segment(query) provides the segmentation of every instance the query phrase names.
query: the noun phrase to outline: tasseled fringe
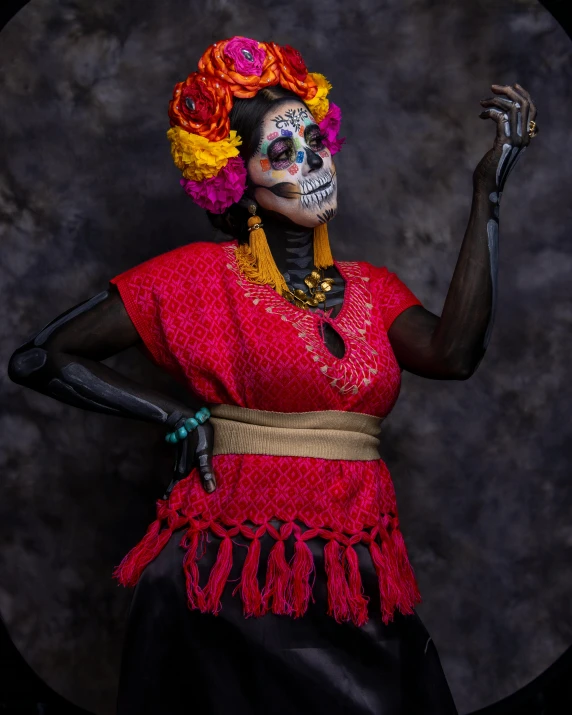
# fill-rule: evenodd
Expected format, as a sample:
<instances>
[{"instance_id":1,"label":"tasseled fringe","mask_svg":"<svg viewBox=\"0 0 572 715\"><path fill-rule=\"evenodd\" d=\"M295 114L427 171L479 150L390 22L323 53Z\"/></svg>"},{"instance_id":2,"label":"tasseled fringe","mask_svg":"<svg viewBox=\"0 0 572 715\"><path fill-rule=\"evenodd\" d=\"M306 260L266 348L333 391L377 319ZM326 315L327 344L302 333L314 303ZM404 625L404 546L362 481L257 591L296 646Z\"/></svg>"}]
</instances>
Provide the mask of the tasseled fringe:
<instances>
[{"instance_id":1,"label":"tasseled fringe","mask_svg":"<svg viewBox=\"0 0 572 715\"><path fill-rule=\"evenodd\" d=\"M160 518L150 526L144 538L123 560L113 574L125 586L134 586L146 565L158 555L175 529L183 525L189 526L180 543L186 551L183 562L189 608L218 615L222 607L221 599L233 565L233 537L240 532L250 540L239 583L231 593L240 592L245 617L259 617L269 612L296 618L305 614L313 597L313 585L310 581L315 569L313 554L306 541L319 536L327 540L324 549L324 563L327 579L328 601L327 613L338 622L350 621L359 627L367 623L369 597L364 594L357 553L352 546L360 541L367 544L378 579L382 620L387 624L392 620L396 609L405 614L411 614L415 605L421 600L396 517L384 515L375 527L350 536L324 528L310 528L304 532L293 522L285 522L278 531L269 523L258 526L255 531L244 525L225 527L218 522L183 519L177 512L163 512ZM200 587L198 563L202 556L199 546L209 530L221 538L217 556L204 589ZM261 550L260 537L267 532L276 542L269 552L265 584L261 590L257 577ZM285 553L285 541L293 531L295 535L294 554L288 563Z\"/></svg>"},{"instance_id":2,"label":"tasseled fringe","mask_svg":"<svg viewBox=\"0 0 572 715\"><path fill-rule=\"evenodd\" d=\"M288 615L291 610L290 584L291 578L291 569L285 557L285 545L283 540L278 540L272 548L269 555L266 582L262 596L263 606L266 613L269 610L278 615Z\"/></svg>"},{"instance_id":3,"label":"tasseled fringe","mask_svg":"<svg viewBox=\"0 0 572 715\"><path fill-rule=\"evenodd\" d=\"M314 228L313 243L314 265L319 269L324 269L332 266L334 262L329 241L327 224L323 223Z\"/></svg>"},{"instance_id":4,"label":"tasseled fringe","mask_svg":"<svg viewBox=\"0 0 572 715\"><path fill-rule=\"evenodd\" d=\"M398 527L397 518L395 518L392 527L391 539L395 550L397 571L400 577L401 585L400 593L401 597L397 603L398 608L405 614L409 614L413 613L414 605L422 600L407 553L402 533Z\"/></svg>"},{"instance_id":5,"label":"tasseled fringe","mask_svg":"<svg viewBox=\"0 0 572 715\"><path fill-rule=\"evenodd\" d=\"M415 604L421 601L412 568L409 562L403 538L398 526L397 518L384 515L380 521L378 529L383 546L381 549L373 538L369 545L373 563L378 577L382 617L383 623L388 623L393 617L393 613L396 608L403 614L412 614Z\"/></svg>"},{"instance_id":6,"label":"tasseled fringe","mask_svg":"<svg viewBox=\"0 0 572 715\"><path fill-rule=\"evenodd\" d=\"M393 577L390 573L392 566L388 551L387 544L382 550L377 543L372 539L369 545L370 552L372 559L378 578L380 593L380 603L383 623L387 623L391 620L396 604L397 600L394 587L394 581Z\"/></svg>"},{"instance_id":7,"label":"tasseled fringe","mask_svg":"<svg viewBox=\"0 0 572 715\"><path fill-rule=\"evenodd\" d=\"M310 586L310 576L315 570L312 552L305 541L298 539L295 543L294 548L295 552L292 562L292 613L295 618L302 616L307 610L310 598L314 601L312 594L312 586Z\"/></svg>"},{"instance_id":8,"label":"tasseled fringe","mask_svg":"<svg viewBox=\"0 0 572 715\"><path fill-rule=\"evenodd\" d=\"M269 554L266 582L262 595L263 608L265 612L269 610L278 615L289 615L292 610L292 569L285 557L285 547L284 540L290 536L294 527L293 521L282 524L278 532L269 522L266 526L267 531L276 541Z\"/></svg>"},{"instance_id":9,"label":"tasseled fringe","mask_svg":"<svg viewBox=\"0 0 572 715\"><path fill-rule=\"evenodd\" d=\"M349 590L341 558L341 547L339 543L332 538L324 547L325 567L327 578L328 600L328 614L334 617L337 622L348 620L349 614L349 606L348 602Z\"/></svg>"},{"instance_id":10,"label":"tasseled fringe","mask_svg":"<svg viewBox=\"0 0 572 715\"><path fill-rule=\"evenodd\" d=\"M253 536L249 546L246 558L242 569L241 580L237 587L233 591L233 597L237 591L240 591L243 604L243 612L246 617L263 615L264 611L261 592L258 584L257 575L261 546L258 536Z\"/></svg>"},{"instance_id":11,"label":"tasseled fringe","mask_svg":"<svg viewBox=\"0 0 572 715\"><path fill-rule=\"evenodd\" d=\"M205 597L205 610L217 615L221 608L220 600L226 583L232 567L232 542L229 536L225 536L221 542L215 563L211 570L208 581L204 591Z\"/></svg>"},{"instance_id":12,"label":"tasseled fringe","mask_svg":"<svg viewBox=\"0 0 572 715\"><path fill-rule=\"evenodd\" d=\"M364 625L368 620L368 609L369 597L364 596L361 575L359 569L359 563L357 555L351 543L346 548L344 552L344 558L346 569L348 576L348 604L352 617L352 621L357 625Z\"/></svg>"},{"instance_id":13,"label":"tasseled fringe","mask_svg":"<svg viewBox=\"0 0 572 715\"><path fill-rule=\"evenodd\" d=\"M332 538L324 547L325 567L328 579L328 615L332 615L337 622L350 620L358 626L364 625L368 620L367 606L369 598L364 596L358 558L356 553L351 543L346 546L341 557L342 546Z\"/></svg>"},{"instance_id":14,"label":"tasseled fringe","mask_svg":"<svg viewBox=\"0 0 572 715\"><path fill-rule=\"evenodd\" d=\"M200 538L205 534L197 530L189 529L185 534L180 544L182 548L186 549L186 553L183 562L183 567L186 583L187 601L190 609L199 609L203 612L206 610L205 605L205 598L203 590L199 587L199 571L197 562L200 557L197 553Z\"/></svg>"},{"instance_id":15,"label":"tasseled fringe","mask_svg":"<svg viewBox=\"0 0 572 715\"><path fill-rule=\"evenodd\" d=\"M248 224L250 228L249 243L239 245L236 250L236 258L238 267L245 277L252 282L263 285L267 284L272 286L278 293L283 294L288 290L285 280L274 260L259 216L253 216L248 219Z\"/></svg>"},{"instance_id":16,"label":"tasseled fringe","mask_svg":"<svg viewBox=\"0 0 572 715\"><path fill-rule=\"evenodd\" d=\"M161 551L171 537L174 531L187 523L187 518L178 515L176 511L167 511L163 502L157 502L158 518L149 526L143 539L132 549L128 553L114 570L113 575L123 586L135 586L145 568Z\"/></svg>"}]
</instances>

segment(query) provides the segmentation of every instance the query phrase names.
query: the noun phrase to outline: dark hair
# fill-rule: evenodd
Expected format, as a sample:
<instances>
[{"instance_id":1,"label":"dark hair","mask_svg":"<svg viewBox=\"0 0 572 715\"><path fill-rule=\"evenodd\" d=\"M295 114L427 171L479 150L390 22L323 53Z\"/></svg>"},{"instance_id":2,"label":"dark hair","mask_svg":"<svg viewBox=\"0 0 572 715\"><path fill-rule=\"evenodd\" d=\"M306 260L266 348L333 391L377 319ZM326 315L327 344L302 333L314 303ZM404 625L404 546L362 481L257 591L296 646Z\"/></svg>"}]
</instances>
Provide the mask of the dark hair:
<instances>
[{"instance_id":1,"label":"dark hair","mask_svg":"<svg viewBox=\"0 0 572 715\"><path fill-rule=\"evenodd\" d=\"M260 141L260 135L263 119L270 107L286 101L295 100L302 101L296 93L277 85L262 89L254 97L246 99L235 98L229 117L231 130L235 130L243 141L238 151L246 164L256 151ZM217 229L236 238L242 242L248 240L247 221L249 215L248 210L239 204L234 204L222 214L214 214L207 210L207 215L212 225Z\"/></svg>"}]
</instances>

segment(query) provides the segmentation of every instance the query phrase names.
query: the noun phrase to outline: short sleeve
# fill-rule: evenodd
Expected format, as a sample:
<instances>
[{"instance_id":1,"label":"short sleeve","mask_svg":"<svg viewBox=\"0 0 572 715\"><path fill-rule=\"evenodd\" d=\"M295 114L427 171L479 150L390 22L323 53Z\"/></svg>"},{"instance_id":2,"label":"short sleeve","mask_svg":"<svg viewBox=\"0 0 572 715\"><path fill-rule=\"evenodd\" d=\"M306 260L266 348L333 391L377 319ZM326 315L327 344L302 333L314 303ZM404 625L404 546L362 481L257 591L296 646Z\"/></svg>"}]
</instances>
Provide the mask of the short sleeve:
<instances>
[{"instance_id":1,"label":"short sleeve","mask_svg":"<svg viewBox=\"0 0 572 715\"><path fill-rule=\"evenodd\" d=\"M389 331L391 325L396 318L408 308L417 305L423 305L417 297L396 274L385 268L377 268L379 280L379 303L386 331Z\"/></svg>"},{"instance_id":2,"label":"short sleeve","mask_svg":"<svg viewBox=\"0 0 572 715\"><path fill-rule=\"evenodd\" d=\"M110 279L110 283L116 287L119 292L127 312L143 343L144 351L156 364L165 369L179 379L183 379L180 368L170 348L169 334L173 326L174 316L173 305L177 300L177 294L184 283L188 281L189 252L186 246L154 257Z\"/></svg>"}]
</instances>

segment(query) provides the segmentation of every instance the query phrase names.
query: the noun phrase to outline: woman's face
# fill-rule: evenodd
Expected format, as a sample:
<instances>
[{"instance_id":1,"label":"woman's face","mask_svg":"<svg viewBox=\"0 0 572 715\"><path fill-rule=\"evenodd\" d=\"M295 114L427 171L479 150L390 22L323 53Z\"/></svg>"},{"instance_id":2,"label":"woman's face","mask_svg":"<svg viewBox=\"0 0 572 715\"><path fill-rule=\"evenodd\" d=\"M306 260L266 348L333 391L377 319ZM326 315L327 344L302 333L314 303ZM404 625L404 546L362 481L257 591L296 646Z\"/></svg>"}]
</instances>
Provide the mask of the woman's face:
<instances>
[{"instance_id":1,"label":"woman's face","mask_svg":"<svg viewBox=\"0 0 572 715\"><path fill-rule=\"evenodd\" d=\"M336 173L330 152L323 144L321 132L312 115L301 101L289 100L274 106L265 116L261 128L261 140L257 149L247 164L249 178L254 187L254 199L264 209L280 214L296 224L307 227L314 227L333 218L337 209L337 188Z\"/></svg>"}]
</instances>

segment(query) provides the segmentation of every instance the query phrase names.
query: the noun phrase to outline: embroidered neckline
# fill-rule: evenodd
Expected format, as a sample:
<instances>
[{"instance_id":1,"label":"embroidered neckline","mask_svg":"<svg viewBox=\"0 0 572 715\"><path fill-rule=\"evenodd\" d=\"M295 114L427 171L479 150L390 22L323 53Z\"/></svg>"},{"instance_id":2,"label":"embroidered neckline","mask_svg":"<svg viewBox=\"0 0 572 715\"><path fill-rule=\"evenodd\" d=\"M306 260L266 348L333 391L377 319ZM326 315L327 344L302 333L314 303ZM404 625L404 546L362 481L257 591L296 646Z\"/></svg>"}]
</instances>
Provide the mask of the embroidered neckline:
<instances>
[{"instance_id":1,"label":"embroidered neckline","mask_svg":"<svg viewBox=\"0 0 572 715\"><path fill-rule=\"evenodd\" d=\"M362 387L366 387L377 372L375 365L378 352L368 344L366 336L371 325L372 298L369 286L370 277L363 275L359 262L334 262L346 283L345 287L346 293L341 309L335 318L328 318L325 314L306 311L293 305L268 285L258 285L247 280L241 273L236 260L236 248L239 243L235 240L221 247L227 259L226 266L234 275L239 286L243 289L245 297L250 299L255 306L259 305L268 313L279 316L281 320L290 323L304 343L318 367L331 386L343 394L357 394ZM346 348L343 358L336 358L326 347L319 333L319 321L329 322L344 340ZM358 355L356 347L361 348Z\"/></svg>"}]
</instances>

